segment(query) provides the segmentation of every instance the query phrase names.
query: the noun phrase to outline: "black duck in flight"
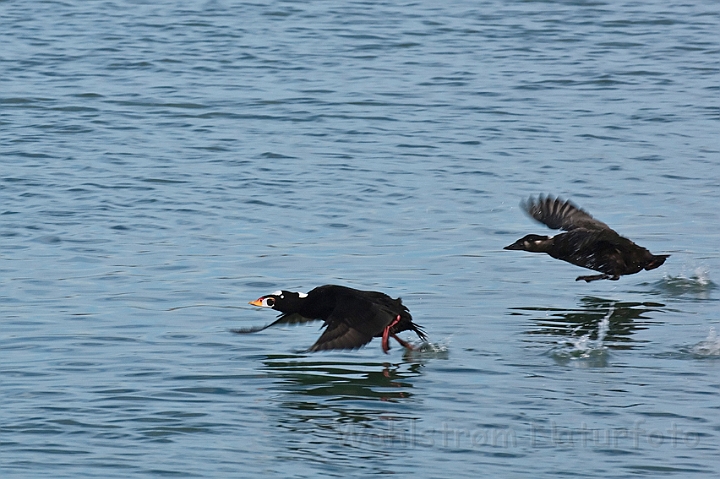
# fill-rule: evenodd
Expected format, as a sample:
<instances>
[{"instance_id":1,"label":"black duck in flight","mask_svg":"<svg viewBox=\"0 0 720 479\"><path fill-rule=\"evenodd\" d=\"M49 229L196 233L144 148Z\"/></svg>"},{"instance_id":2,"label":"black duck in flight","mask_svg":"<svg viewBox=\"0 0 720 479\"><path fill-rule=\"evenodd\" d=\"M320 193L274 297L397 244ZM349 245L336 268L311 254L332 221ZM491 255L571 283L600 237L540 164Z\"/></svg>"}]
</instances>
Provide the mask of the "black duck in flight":
<instances>
[{"instance_id":1,"label":"black duck in flight","mask_svg":"<svg viewBox=\"0 0 720 479\"><path fill-rule=\"evenodd\" d=\"M570 202L549 196L545 197L541 195L536 200L532 197L521 203L521 207L534 219L552 229L560 229L567 232L552 237L530 234L507 246L503 249L546 253L554 258L603 273L598 275L580 276L575 279L589 282L602 279L618 280L621 275L635 274L643 270L651 270L660 267L670 255L656 255L619 234L604 223L595 219L589 214Z\"/></svg>"},{"instance_id":2,"label":"black duck in flight","mask_svg":"<svg viewBox=\"0 0 720 479\"><path fill-rule=\"evenodd\" d=\"M382 292L364 291L336 285L323 285L315 288L307 293L279 291L250 302L254 306L272 308L282 313L277 320L267 326L244 329L234 329L234 333L251 333L261 331L272 326L284 324L298 324L318 320L324 321L324 331L318 340L310 347L309 351L341 349L357 349L367 344L375 337L382 337L381 347L386 354L390 348L388 343L391 336L407 349L415 349L411 345L397 336L401 331L412 330L423 340L427 338L421 327L414 323L407 307L403 305L400 298L394 299Z\"/></svg>"}]
</instances>

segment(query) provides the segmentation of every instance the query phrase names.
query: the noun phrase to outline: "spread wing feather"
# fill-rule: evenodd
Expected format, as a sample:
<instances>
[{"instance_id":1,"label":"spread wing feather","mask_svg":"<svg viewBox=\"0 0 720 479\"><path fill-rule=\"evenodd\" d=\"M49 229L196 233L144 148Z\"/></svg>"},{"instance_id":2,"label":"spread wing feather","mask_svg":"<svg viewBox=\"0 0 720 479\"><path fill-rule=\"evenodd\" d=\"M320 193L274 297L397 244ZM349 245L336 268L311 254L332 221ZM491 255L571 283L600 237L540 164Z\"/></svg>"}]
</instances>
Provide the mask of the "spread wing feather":
<instances>
[{"instance_id":1,"label":"spread wing feather","mask_svg":"<svg viewBox=\"0 0 720 479\"><path fill-rule=\"evenodd\" d=\"M291 313L289 314L283 314L279 316L277 320L269 324L263 326L234 329L231 330L231 332L239 334L255 333L277 325L289 324L296 325L319 320L314 318L307 318L296 313Z\"/></svg>"},{"instance_id":2,"label":"spread wing feather","mask_svg":"<svg viewBox=\"0 0 720 479\"><path fill-rule=\"evenodd\" d=\"M584 228L590 230L598 230L605 229L612 230L609 226L602 222L593 218L590 214L579 208L569 201L564 201L559 198L554 198L550 196L545 197L541 195L536 200L532 197L521 203L521 207L534 219L552 229L561 229L566 231L570 231L577 228Z\"/></svg>"}]
</instances>

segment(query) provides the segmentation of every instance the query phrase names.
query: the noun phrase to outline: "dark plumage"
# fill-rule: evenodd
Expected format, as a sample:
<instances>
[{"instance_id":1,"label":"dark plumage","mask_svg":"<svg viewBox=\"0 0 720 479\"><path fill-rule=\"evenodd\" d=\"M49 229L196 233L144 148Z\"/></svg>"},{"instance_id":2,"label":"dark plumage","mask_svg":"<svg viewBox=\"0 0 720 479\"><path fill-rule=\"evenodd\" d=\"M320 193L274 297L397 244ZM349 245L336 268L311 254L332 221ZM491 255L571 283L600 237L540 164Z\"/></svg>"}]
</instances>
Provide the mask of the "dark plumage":
<instances>
[{"instance_id":1,"label":"dark plumage","mask_svg":"<svg viewBox=\"0 0 720 479\"><path fill-rule=\"evenodd\" d=\"M556 198L539 196L537 200L532 197L521 203L521 207L533 218L551 228L568 231L552 237L529 234L503 249L546 253L554 258L603 273L599 275L579 276L576 280L590 281L604 279L617 280L622 275L634 274L644 270L651 270L661 266L669 255L654 255L644 248L621 236L607 225L593 217L570 202Z\"/></svg>"},{"instance_id":2,"label":"dark plumage","mask_svg":"<svg viewBox=\"0 0 720 479\"><path fill-rule=\"evenodd\" d=\"M306 294L286 291L279 291L250 302L253 306L272 308L282 313L276 321L264 327L232 330L236 333L249 333L261 331L271 326L282 324L296 324L323 319L325 331L308 351L339 349L357 349L369 343L373 337L382 337L382 348L385 353L389 351L388 337L392 337L409 350L414 348L396 336L400 331L413 330L424 341L426 337L422 328L412 322L412 318L407 308L402 303L400 298L394 299L381 292L365 291L334 285L318 286Z\"/></svg>"}]
</instances>

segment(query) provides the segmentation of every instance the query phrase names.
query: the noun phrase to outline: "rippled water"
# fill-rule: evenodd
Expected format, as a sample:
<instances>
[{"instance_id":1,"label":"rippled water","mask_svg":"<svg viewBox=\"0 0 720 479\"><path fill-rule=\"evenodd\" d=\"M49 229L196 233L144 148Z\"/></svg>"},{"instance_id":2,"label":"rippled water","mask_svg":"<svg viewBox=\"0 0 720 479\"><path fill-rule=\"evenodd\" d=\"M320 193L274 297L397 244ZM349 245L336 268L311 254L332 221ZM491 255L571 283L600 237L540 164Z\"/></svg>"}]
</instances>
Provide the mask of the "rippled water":
<instances>
[{"instance_id":1,"label":"rippled water","mask_svg":"<svg viewBox=\"0 0 720 479\"><path fill-rule=\"evenodd\" d=\"M720 13L715 2L510 1L385 3L279 2L256 4L229 2L24 2L0 1L0 220L0 385L0 461L3 477L258 476L302 477L395 474L423 477L716 477L720 470L718 251L720 183ZM230 329L268 323L274 315L246 303L278 288L305 291L327 282L378 290L403 299L431 339L420 351L383 354L377 341L356 352L302 353L320 335L316 325L268 330L252 336L232 335ZM563 195L652 251L672 255L663 267L613 282L575 283L582 269L544 256L501 249L526 233L548 231L522 214L518 201L538 192Z\"/></svg>"}]
</instances>

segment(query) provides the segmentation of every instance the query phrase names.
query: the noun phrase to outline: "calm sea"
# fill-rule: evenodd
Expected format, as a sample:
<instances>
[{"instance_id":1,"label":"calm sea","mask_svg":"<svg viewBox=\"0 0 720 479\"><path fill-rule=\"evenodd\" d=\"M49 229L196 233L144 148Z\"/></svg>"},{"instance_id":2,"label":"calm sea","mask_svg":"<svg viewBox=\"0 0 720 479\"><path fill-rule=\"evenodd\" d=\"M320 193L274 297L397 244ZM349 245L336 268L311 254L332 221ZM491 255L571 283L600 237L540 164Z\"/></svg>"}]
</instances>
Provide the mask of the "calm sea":
<instances>
[{"instance_id":1,"label":"calm sea","mask_svg":"<svg viewBox=\"0 0 720 479\"><path fill-rule=\"evenodd\" d=\"M365 477L376 474L436 478L506 477L715 478L720 474L720 233L720 7L716 1L488 1L346 2L312 1L235 2L17 1L0 1L0 466L3 478L213 477ZM382 351L377 340L358 352L303 353L319 335L318 324L269 330L249 336L233 335L230 329L267 324L276 315L246 303L280 288L302 292L329 283L382 291L402 299L430 337L418 352ZM574 282L586 270L540 255L501 249L526 233L551 233L522 214L519 200L542 193L562 195L653 252L672 255L662 268L612 281Z\"/></svg>"}]
</instances>

